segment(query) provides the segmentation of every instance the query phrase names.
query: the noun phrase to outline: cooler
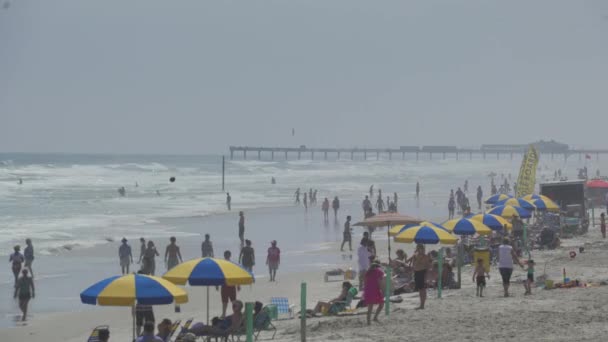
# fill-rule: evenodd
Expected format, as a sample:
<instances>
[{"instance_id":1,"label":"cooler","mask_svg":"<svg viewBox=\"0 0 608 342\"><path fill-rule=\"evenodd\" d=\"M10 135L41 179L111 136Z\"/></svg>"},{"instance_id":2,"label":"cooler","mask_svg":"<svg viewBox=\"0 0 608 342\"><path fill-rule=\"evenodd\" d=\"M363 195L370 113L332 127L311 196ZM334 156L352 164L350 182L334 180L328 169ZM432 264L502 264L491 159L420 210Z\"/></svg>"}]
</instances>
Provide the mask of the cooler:
<instances>
[{"instance_id":1,"label":"cooler","mask_svg":"<svg viewBox=\"0 0 608 342\"><path fill-rule=\"evenodd\" d=\"M476 265L478 259L482 259L485 270L489 273L490 271L490 253L489 248L485 247L481 248L479 247L474 249L473 255L474 261L474 265Z\"/></svg>"}]
</instances>

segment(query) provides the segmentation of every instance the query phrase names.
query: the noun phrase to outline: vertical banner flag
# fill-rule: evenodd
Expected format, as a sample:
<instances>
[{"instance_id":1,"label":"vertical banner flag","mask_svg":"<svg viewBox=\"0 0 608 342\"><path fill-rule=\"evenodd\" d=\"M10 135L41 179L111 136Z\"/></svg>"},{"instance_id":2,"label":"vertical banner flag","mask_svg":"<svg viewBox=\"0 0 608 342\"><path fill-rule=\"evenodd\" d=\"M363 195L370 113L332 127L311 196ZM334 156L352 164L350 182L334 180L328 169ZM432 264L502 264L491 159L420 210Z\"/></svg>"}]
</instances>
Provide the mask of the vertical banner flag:
<instances>
[{"instance_id":1,"label":"vertical banner flag","mask_svg":"<svg viewBox=\"0 0 608 342\"><path fill-rule=\"evenodd\" d=\"M526 195L533 194L535 186L536 176L536 171L539 159L539 156L537 151L532 144L530 145L528 150L524 156L522 162L517 182L517 190L516 197L518 198L522 197Z\"/></svg>"}]
</instances>

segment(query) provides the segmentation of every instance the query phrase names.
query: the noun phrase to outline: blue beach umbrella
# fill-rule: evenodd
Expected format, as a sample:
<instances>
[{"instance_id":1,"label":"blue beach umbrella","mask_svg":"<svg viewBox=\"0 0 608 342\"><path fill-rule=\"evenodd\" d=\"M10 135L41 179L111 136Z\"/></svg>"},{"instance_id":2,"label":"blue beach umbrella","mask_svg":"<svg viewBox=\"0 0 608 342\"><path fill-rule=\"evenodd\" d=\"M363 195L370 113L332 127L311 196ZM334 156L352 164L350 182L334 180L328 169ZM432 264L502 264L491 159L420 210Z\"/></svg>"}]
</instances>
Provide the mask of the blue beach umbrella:
<instances>
[{"instance_id":1,"label":"blue beach umbrella","mask_svg":"<svg viewBox=\"0 0 608 342\"><path fill-rule=\"evenodd\" d=\"M491 229L495 231L502 231L505 225L508 227L506 228L511 230L512 224L502 217L500 216L489 214L478 214L474 215L471 215L466 218L482 222L485 225Z\"/></svg>"},{"instance_id":2,"label":"blue beach umbrella","mask_svg":"<svg viewBox=\"0 0 608 342\"><path fill-rule=\"evenodd\" d=\"M436 244L440 243L445 244L457 244L458 238L451 234L447 229L429 222L424 222L419 225L407 228L399 234L394 237L394 242L409 243L413 242L419 244Z\"/></svg>"},{"instance_id":3,"label":"blue beach umbrella","mask_svg":"<svg viewBox=\"0 0 608 342\"><path fill-rule=\"evenodd\" d=\"M495 206L503 206L508 205L516 207L520 207L527 210L532 211L536 210L536 206L530 202L524 199L520 198L508 198L510 199L503 200L496 203Z\"/></svg>"},{"instance_id":4,"label":"blue beach umbrella","mask_svg":"<svg viewBox=\"0 0 608 342\"><path fill-rule=\"evenodd\" d=\"M488 235L492 233L492 230L480 221L466 218L460 219L454 219L445 222L441 225L453 233L457 235L473 235L477 234L482 235Z\"/></svg>"},{"instance_id":5,"label":"blue beach umbrella","mask_svg":"<svg viewBox=\"0 0 608 342\"><path fill-rule=\"evenodd\" d=\"M486 199L485 203L488 204L496 204L497 202L511 198L512 198L512 196L504 194L496 194Z\"/></svg>"},{"instance_id":6,"label":"blue beach umbrella","mask_svg":"<svg viewBox=\"0 0 608 342\"><path fill-rule=\"evenodd\" d=\"M188 299L187 293L181 288L164 279L152 276L136 274L130 274L121 276L114 276L103 280L89 287L80 294L82 304L87 304L105 306L128 306L132 307L136 304L151 305L159 305L175 303L177 304L186 303ZM133 335L135 338L135 320L133 323Z\"/></svg>"},{"instance_id":7,"label":"blue beach umbrella","mask_svg":"<svg viewBox=\"0 0 608 342\"><path fill-rule=\"evenodd\" d=\"M511 218L515 216L519 216L521 218L531 218L531 212L527 210L520 207L514 206L506 205L504 206L497 206L487 211L487 213L503 217L504 218Z\"/></svg>"}]
</instances>

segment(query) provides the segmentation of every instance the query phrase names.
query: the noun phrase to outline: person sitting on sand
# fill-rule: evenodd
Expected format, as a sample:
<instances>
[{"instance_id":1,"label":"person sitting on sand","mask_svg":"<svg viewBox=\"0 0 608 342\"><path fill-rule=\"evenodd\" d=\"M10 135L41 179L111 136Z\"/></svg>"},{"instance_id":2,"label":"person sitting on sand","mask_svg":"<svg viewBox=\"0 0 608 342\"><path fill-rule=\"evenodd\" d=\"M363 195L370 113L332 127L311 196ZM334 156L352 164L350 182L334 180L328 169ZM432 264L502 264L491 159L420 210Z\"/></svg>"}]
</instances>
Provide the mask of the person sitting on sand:
<instances>
[{"instance_id":1,"label":"person sitting on sand","mask_svg":"<svg viewBox=\"0 0 608 342\"><path fill-rule=\"evenodd\" d=\"M155 322L146 322L144 325L143 330L143 334L136 339L136 342L165 342L159 337L154 335L155 328L154 323Z\"/></svg>"},{"instance_id":2,"label":"person sitting on sand","mask_svg":"<svg viewBox=\"0 0 608 342\"><path fill-rule=\"evenodd\" d=\"M342 283L342 287L341 292L339 296L327 302L321 301L318 302L315 307L313 311L314 314L324 313L329 311L330 308L333 303L345 301L347 297L348 293L348 292L352 286L351 282L346 281Z\"/></svg>"},{"instance_id":3,"label":"person sitting on sand","mask_svg":"<svg viewBox=\"0 0 608 342\"><path fill-rule=\"evenodd\" d=\"M240 329L243 325L243 321L244 317L242 312L243 304L240 300L237 300L232 303L233 314L228 316L223 319L216 317L212 318L212 325L208 326L203 323L195 323L189 331L190 332L198 336L228 336L232 333Z\"/></svg>"},{"instance_id":4,"label":"person sitting on sand","mask_svg":"<svg viewBox=\"0 0 608 342\"><path fill-rule=\"evenodd\" d=\"M157 328L158 332L157 336L161 338L164 342L169 342L169 337L171 333L172 327L172 323L170 319L165 318L158 324Z\"/></svg>"}]
</instances>

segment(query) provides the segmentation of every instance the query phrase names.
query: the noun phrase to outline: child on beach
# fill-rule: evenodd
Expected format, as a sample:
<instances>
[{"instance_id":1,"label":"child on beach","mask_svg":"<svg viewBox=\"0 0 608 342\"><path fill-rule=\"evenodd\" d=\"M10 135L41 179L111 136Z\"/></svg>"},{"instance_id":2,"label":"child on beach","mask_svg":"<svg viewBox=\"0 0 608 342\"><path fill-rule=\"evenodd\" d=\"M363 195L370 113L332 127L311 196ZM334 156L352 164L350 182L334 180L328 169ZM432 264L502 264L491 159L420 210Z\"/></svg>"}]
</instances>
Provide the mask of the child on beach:
<instances>
[{"instance_id":1,"label":"child on beach","mask_svg":"<svg viewBox=\"0 0 608 342\"><path fill-rule=\"evenodd\" d=\"M531 295L531 289L534 282L534 269L535 263L534 261L530 259L527 263L527 278L524 282L524 286L526 291L524 295Z\"/></svg>"},{"instance_id":2,"label":"child on beach","mask_svg":"<svg viewBox=\"0 0 608 342\"><path fill-rule=\"evenodd\" d=\"M473 281L476 281L477 287L476 292L476 296L481 297L483 297L483 289L485 288L486 284L486 275L489 280L490 276L489 273L487 273L483 264L483 259L478 259L477 262L473 276Z\"/></svg>"}]
</instances>

